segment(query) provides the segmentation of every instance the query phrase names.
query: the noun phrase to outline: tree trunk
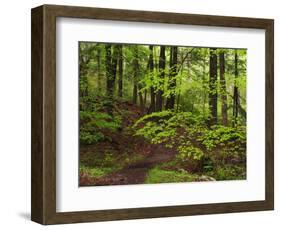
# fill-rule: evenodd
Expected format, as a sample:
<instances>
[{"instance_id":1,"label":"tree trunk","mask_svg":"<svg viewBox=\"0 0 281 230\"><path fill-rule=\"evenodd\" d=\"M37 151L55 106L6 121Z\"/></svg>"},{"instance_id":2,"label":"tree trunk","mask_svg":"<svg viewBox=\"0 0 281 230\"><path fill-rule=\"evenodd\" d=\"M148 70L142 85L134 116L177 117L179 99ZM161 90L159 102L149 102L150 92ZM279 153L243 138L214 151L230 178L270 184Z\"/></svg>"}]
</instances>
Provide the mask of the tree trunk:
<instances>
[{"instance_id":1,"label":"tree trunk","mask_svg":"<svg viewBox=\"0 0 281 230\"><path fill-rule=\"evenodd\" d=\"M118 97L120 97L120 99L123 95L123 56L122 45L119 45L118 48L119 49L118 56Z\"/></svg>"},{"instance_id":2,"label":"tree trunk","mask_svg":"<svg viewBox=\"0 0 281 230\"><path fill-rule=\"evenodd\" d=\"M180 101L181 89L180 90L182 82L182 76L179 81L179 91L177 95L176 110L177 113L179 110ZM181 61L183 64L184 60L183 61L184 57L183 59L183 53L181 53ZM183 75L183 68L181 68L180 71L181 71L181 75Z\"/></svg>"},{"instance_id":3,"label":"tree trunk","mask_svg":"<svg viewBox=\"0 0 281 230\"><path fill-rule=\"evenodd\" d=\"M157 90L156 97L156 111L162 111L163 97L163 84L165 76L165 46L161 46L160 49L159 66L159 78L160 86Z\"/></svg>"},{"instance_id":4,"label":"tree trunk","mask_svg":"<svg viewBox=\"0 0 281 230\"><path fill-rule=\"evenodd\" d=\"M220 83L221 91L220 89L221 99L221 107L222 119L222 123L225 127L226 126L228 125L227 108L227 93L226 89L225 72L225 56L223 51L222 50L219 54L220 70Z\"/></svg>"},{"instance_id":5,"label":"tree trunk","mask_svg":"<svg viewBox=\"0 0 281 230\"><path fill-rule=\"evenodd\" d=\"M210 114L209 125L211 126L217 124L217 96L218 98L217 89L217 58L216 49L212 48L210 50L210 67L209 76L210 74L209 83L209 104Z\"/></svg>"},{"instance_id":6,"label":"tree trunk","mask_svg":"<svg viewBox=\"0 0 281 230\"><path fill-rule=\"evenodd\" d=\"M176 95L175 94L176 82L177 68L177 64L178 60L177 59L178 51L178 47L174 46L170 47L170 70L169 77L168 90L172 91L171 92L168 97L167 99L165 108L173 110L174 108L175 103L175 99Z\"/></svg>"},{"instance_id":7,"label":"tree trunk","mask_svg":"<svg viewBox=\"0 0 281 230\"><path fill-rule=\"evenodd\" d=\"M79 93L80 97L83 97L88 96L88 78L87 76L89 71L89 67L88 65L90 61L90 56L88 55L82 55L80 51L79 56L79 81L81 81L86 85L82 90L80 87ZM85 49L88 49L86 46ZM81 46L80 49L82 49Z\"/></svg>"},{"instance_id":8,"label":"tree trunk","mask_svg":"<svg viewBox=\"0 0 281 230\"><path fill-rule=\"evenodd\" d=\"M142 112L144 109L144 101L142 93L140 91L138 92L140 105Z\"/></svg>"},{"instance_id":9,"label":"tree trunk","mask_svg":"<svg viewBox=\"0 0 281 230\"><path fill-rule=\"evenodd\" d=\"M137 93L138 89L137 84L135 79L134 78L133 89L133 96L132 101L135 105L137 102Z\"/></svg>"},{"instance_id":10,"label":"tree trunk","mask_svg":"<svg viewBox=\"0 0 281 230\"><path fill-rule=\"evenodd\" d=\"M147 96L147 89L145 89L144 92L144 106L146 109Z\"/></svg>"},{"instance_id":11,"label":"tree trunk","mask_svg":"<svg viewBox=\"0 0 281 230\"><path fill-rule=\"evenodd\" d=\"M205 111L206 113L206 108L207 98L208 96L206 92L208 91L207 80L205 77L206 77L207 73L207 60L206 62L207 53L204 53L203 68L203 78L202 76L203 84L203 114L204 118L206 114Z\"/></svg>"},{"instance_id":12,"label":"tree trunk","mask_svg":"<svg viewBox=\"0 0 281 230\"><path fill-rule=\"evenodd\" d=\"M155 110L156 105L155 98L155 90L153 86L151 86L150 89L150 106L148 110L148 114L149 113L155 112L156 108ZM153 57L153 47L151 44L149 47L150 51L149 58L149 73L153 81L154 64Z\"/></svg>"},{"instance_id":13,"label":"tree trunk","mask_svg":"<svg viewBox=\"0 0 281 230\"><path fill-rule=\"evenodd\" d=\"M106 66L106 79L107 87L106 85L107 96L112 97L113 95L113 89L114 83L113 79L114 79L113 75L112 66L112 54L111 49L112 49L111 45L107 45L105 46L106 58L105 64Z\"/></svg>"},{"instance_id":14,"label":"tree trunk","mask_svg":"<svg viewBox=\"0 0 281 230\"><path fill-rule=\"evenodd\" d=\"M96 46L98 46L97 51L97 83L98 93L101 93L101 87L102 89L101 82L101 48L99 44Z\"/></svg>"},{"instance_id":15,"label":"tree trunk","mask_svg":"<svg viewBox=\"0 0 281 230\"><path fill-rule=\"evenodd\" d=\"M238 73L238 57L237 50L235 50L235 78L234 83L233 100L233 126L236 126L237 122L237 120L239 112L239 95L237 83Z\"/></svg>"},{"instance_id":16,"label":"tree trunk","mask_svg":"<svg viewBox=\"0 0 281 230\"><path fill-rule=\"evenodd\" d=\"M106 67L107 89L107 95L109 99L108 102L107 107L106 105L108 114L112 115L113 111L113 104L112 99L113 101L114 85L116 76L117 66L117 52L118 54L117 47L115 46L113 46L113 54L112 51L112 47L111 45L107 45L105 46L106 56L106 61L105 63Z\"/></svg>"},{"instance_id":17,"label":"tree trunk","mask_svg":"<svg viewBox=\"0 0 281 230\"><path fill-rule=\"evenodd\" d=\"M138 47L136 46L134 46L134 51L133 68L133 97L132 101L135 105L137 102L138 86Z\"/></svg>"},{"instance_id":18,"label":"tree trunk","mask_svg":"<svg viewBox=\"0 0 281 230\"><path fill-rule=\"evenodd\" d=\"M114 85L114 84L116 78L117 72L118 56L118 46L116 45L113 46L112 62L112 69L113 81L114 81L113 83L113 87Z\"/></svg>"}]
</instances>

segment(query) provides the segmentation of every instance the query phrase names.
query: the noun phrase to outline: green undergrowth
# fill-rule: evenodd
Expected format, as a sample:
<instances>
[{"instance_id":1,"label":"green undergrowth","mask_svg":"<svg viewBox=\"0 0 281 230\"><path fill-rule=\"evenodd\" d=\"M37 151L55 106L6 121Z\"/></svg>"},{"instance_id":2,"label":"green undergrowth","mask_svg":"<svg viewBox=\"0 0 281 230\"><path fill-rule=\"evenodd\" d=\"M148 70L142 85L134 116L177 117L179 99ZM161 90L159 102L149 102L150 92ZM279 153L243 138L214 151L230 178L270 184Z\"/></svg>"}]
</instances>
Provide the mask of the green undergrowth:
<instances>
[{"instance_id":1,"label":"green undergrowth","mask_svg":"<svg viewBox=\"0 0 281 230\"><path fill-rule=\"evenodd\" d=\"M109 115L104 112L103 112L102 112L80 111L80 143L83 144L92 144L105 140L109 138L103 133L108 132L115 132L120 128L121 120L120 116L113 116Z\"/></svg>"},{"instance_id":2,"label":"green undergrowth","mask_svg":"<svg viewBox=\"0 0 281 230\"><path fill-rule=\"evenodd\" d=\"M226 165L224 166L220 166L216 168L212 168L214 169L211 171L206 171L205 174L214 178L219 181L222 180L245 180L246 178L246 169L244 166L230 165Z\"/></svg>"},{"instance_id":3,"label":"green undergrowth","mask_svg":"<svg viewBox=\"0 0 281 230\"><path fill-rule=\"evenodd\" d=\"M117 168L103 167L89 167L82 165L80 167L80 173L88 175L88 176L98 178L109 174L117 170L115 169Z\"/></svg>"},{"instance_id":4,"label":"green undergrowth","mask_svg":"<svg viewBox=\"0 0 281 230\"><path fill-rule=\"evenodd\" d=\"M178 175L178 171L182 170L195 175L206 175L218 180L225 180L246 179L246 127L241 125L234 127L218 125L209 126L207 118L187 112L162 111L146 115L136 121L133 127L136 130L134 135L143 137L153 144L161 144L168 148L173 149L176 153L175 159L169 163L167 175ZM175 176L175 181L181 180L176 176ZM164 176L162 180L166 181ZM155 177L153 172L152 178ZM176 172L171 172L173 170Z\"/></svg>"},{"instance_id":5,"label":"green undergrowth","mask_svg":"<svg viewBox=\"0 0 281 230\"><path fill-rule=\"evenodd\" d=\"M80 174L85 174L91 177L96 177L96 178L108 175L119 170L120 170L128 165L132 164L136 162L140 161L145 157L141 154L137 153L130 153L118 154L108 151L103 153L101 153L103 152L82 154L80 157Z\"/></svg>"},{"instance_id":6,"label":"green undergrowth","mask_svg":"<svg viewBox=\"0 0 281 230\"><path fill-rule=\"evenodd\" d=\"M147 174L147 176L145 180L145 183L149 184L152 183L163 183L182 182L189 182L194 181L196 177L184 171L169 170L163 169L160 167L156 167L151 169L150 169Z\"/></svg>"},{"instance_id":7,"label":"green undergrowth","mask_svg":"<svg viewBox=\"0 0 281 230\"><path fill-rule=\"evenodd\" d=\"M203 159L199 162L190 160L186 160L178 153L175 158L171 161L159 164L150 170L148 172L147 177L145 183L156 183L183 182L200 181L200 178L206 176L210 177L217 181L226 180L246 180L246 168L245 164L235 164L215 165L211 159Z\"/></svg>"}]
</instances>

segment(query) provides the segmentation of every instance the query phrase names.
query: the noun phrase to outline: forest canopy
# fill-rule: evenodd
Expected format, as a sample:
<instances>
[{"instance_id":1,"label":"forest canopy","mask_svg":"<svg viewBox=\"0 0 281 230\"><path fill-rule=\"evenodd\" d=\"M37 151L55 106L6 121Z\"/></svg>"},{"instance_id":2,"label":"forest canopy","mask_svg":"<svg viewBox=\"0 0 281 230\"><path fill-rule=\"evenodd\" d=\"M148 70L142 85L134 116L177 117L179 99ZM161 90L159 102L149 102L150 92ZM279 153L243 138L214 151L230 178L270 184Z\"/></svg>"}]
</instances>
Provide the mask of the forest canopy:
<instances>
[{"instance_id":1,"label":"forest canopy","mask_svg":"<svg viewBox=\"0 0 281 230\"><path fill-rule=\"evenodd\" d=\"M80 120L80 185L98 185L121 184L175 182L215 180L246 179L246 97L247 49L186 47L172 46L98 43L88 42L79 42L79 98Z\"/></svg>"}]
</instances>

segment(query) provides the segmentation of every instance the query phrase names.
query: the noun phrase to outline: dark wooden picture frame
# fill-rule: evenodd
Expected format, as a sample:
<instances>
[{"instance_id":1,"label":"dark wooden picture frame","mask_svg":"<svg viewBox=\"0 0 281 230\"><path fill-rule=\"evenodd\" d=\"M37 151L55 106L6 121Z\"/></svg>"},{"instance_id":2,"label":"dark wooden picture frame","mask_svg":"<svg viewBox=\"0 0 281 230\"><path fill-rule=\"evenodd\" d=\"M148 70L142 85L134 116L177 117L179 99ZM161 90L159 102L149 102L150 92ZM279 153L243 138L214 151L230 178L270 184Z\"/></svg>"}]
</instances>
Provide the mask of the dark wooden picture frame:
<instances>
[{"instance_id":1,"label":"dark wooden picture frame","mask_svg":"<svg viewBox=\"0 0 281 230\"><path fill-rule=\"evenodd\" d=\"M32 165L31 212L31 220L43 224L56 224L82 222L148 218L206 214L269 210L274 210L274 72L274 21L270 19L263 19L217 16L170 13L138 11L80 7L48 5L45 5L32 9L32 156L31 160ZM265 201L257 201L207 204L156 207L121 209L93 211L65 212L56 212L56 21L56 17L65 17L140 22L161 23L229 27L265 29L265 71L266 107L265 162Z\"/></svg>"}]
</instances>

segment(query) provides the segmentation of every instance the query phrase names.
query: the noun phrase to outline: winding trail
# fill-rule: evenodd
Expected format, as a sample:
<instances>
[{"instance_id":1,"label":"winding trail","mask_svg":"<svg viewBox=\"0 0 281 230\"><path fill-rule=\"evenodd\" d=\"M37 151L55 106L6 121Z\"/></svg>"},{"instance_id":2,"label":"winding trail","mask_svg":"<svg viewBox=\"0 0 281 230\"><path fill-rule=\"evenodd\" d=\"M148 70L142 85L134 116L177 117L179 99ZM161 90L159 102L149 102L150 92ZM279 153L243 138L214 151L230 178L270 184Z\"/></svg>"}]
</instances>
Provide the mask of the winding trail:
<instances>
[{"instance_id":1,"label":"winding trail","mask_svg":"<svg viewBox=\"0 0 281 230\"><path fill-rule=\"evenodd\" d=\"M104 135L110 137L110 141L101 142L95 145L83 146L83 150L80 149L80 157L86 154L90 154L94 152L105 151L115 152L114 154L125 152L136 152L141 154L146 158L130 164L119 170L101 177L91 177L87 175L80 175L80 186L93 186L116 185L141 184L145 183L146 175L150 169L159 164L170 161L175 157L176 151L167 148L162 144L151 144L145 141L144 138L133 136L134 131L130 129L120 129L118 133L110 132ZM122 115L122 111L129 111L126 116L122 117L122 127L131 127L140 117L144 115L144 111L141 110L139 106L133 104L128 102L121 102L115 108L115 110Z\"/></svg>"},{"instance_id":2,"label":"winding trail","mask_svg":"<svg viewBox=\"0 0 281 230\"><path fill-rule=\"evenodd\" d=\"M175 155L173 151L168 150L162 146L155 146L155 147L152 151L146 158L142 160L127 166L119 171L113 173L97 179L94 180L96 181L92 181L91 185L99 186L106 185L113 185L136 184L143 184L145 180L148 170L160 163L168 162L169 161L173 159Z\"/></svg>"}]
</instances>

